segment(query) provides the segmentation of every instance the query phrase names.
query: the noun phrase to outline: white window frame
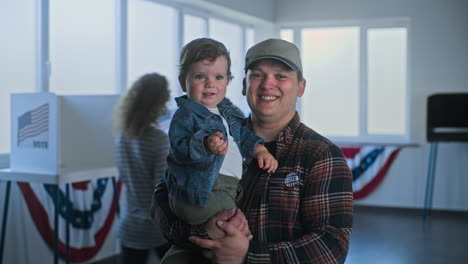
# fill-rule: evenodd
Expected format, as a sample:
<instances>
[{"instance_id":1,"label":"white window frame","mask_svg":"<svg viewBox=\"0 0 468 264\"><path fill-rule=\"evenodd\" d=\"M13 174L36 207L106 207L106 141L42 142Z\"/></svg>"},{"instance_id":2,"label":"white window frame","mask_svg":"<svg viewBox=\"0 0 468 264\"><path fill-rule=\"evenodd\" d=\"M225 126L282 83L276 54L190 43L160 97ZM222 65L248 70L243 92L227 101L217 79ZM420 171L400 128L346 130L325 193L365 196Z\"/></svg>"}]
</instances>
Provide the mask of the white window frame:
<instances>
[{"instance_id":1,"label":"white window frame","mask_svg":"<svg viewBox=\"0 0 468 264\"><path fill-rule=\"evenodd\" d=\"M284 23L280 25L280 30L287 29L293 30L293 34L294 42L302 52L301 42L301 30L315 28L359 27L359 33L360 43L359 70L360 74L359 79L359 93L360 107L359 116L360 120L358 136L328 136L323 134L336 143L341 145L356 144L360 145L369 144L393 144L400 145L410 144L411 138L411 74L410 70L411 46L411 33L410 20L407 18L388 18L388 19L348 21L324 21L304 23ZM406 49L407 53L406 62L407 68L406 75L406 133L402 135L369 135L367 132L367 84L367 33L369 29L397 28L396 27L406 28L407 32L407 38ZM301 99L298 99L297 110L301 115ZM314 83L311 79L309 83Z\"/></svg>"}]
</instances>

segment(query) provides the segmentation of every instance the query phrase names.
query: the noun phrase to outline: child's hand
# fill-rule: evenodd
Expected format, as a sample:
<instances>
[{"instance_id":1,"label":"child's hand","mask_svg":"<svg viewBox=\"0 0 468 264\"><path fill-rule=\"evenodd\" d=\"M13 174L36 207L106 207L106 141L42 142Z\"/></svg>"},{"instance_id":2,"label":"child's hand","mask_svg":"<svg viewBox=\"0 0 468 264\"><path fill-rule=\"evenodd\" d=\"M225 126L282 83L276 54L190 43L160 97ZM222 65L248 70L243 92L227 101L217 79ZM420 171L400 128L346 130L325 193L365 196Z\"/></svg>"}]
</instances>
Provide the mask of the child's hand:
<instances>
[{"instance_id":1,"label":"child's hand","mask_svg":"<svg viewBox=\"0 0 468 264\"><path fill-rule=\"evenodd\" d=\"M258 144L255 149L255 155L258 161L258 166L263 169L267 171L268 173L275 172L278 166L278 163L276 159L269 152L263 145L259 144Z\"/></svg>"},{"instance_id":2,"label":"child's hand","mask_svg":"<svg viewBox=\"0 0 468 264\"><path fill-rule=\"evenodd\" d=\"M206 146L208 151L213 154L218 155L224 155L226 154L228 149L227 145L227 141L222 139L223 135L220 131L217 132L209 136L206 140Z\"/></svg>"},{"instance_id":3,"label":"child's hand","mask_svg":"<svg viewBox=\"0 0 468 264\"><path fill-rule=\"evenodd\" d=\"M258 158L258 166L263 169L267 171L268 173L275 172L278 166L278 163L276 159L267 151L261 151L258 155L257 160Z\"/></svg>"}]
</instances>

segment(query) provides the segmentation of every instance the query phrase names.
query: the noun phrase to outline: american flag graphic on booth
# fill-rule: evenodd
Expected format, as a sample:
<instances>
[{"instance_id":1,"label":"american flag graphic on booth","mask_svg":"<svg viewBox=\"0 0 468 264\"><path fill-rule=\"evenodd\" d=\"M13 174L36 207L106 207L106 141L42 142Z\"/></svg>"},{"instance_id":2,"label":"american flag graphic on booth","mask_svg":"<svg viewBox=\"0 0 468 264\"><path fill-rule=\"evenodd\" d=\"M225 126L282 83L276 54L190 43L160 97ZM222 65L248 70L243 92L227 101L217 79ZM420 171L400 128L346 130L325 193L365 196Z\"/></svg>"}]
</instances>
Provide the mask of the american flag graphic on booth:
<instances>
[{"instance_id":1,"label":"american flag graphic on booth","mask_svg":"<svg viewBox=\"0 0 468 264\"><path fill-rule=\"evenodd\" d=\"M18 132L17 143L19 147L42 148L48 149L49 123L49 103L41 105L37 108L27 112L22 115L18 117Z\"/></svg>"}]
</instances>

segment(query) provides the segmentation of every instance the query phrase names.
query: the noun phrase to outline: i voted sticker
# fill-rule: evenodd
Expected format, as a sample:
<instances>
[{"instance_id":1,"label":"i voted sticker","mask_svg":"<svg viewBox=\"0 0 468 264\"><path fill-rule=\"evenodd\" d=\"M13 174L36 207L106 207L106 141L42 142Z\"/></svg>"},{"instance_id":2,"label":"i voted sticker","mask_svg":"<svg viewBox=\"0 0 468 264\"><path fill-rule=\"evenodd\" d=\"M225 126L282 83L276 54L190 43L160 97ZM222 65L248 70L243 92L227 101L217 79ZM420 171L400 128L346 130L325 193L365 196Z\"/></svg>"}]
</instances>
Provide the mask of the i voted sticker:
<instances>
[{"instance_id":1,"label":"i voted sticker","mask_svg":"<svg viewBox=\"0 0 468 264\"><path fill-rule=\"evenodd\" d=\"M299 177L297 173L295 172L291 172L293 173L289 173L285 178L285 185L288 187L292 187L298 184L299 182Z\"/></svg>"}]
</instances>

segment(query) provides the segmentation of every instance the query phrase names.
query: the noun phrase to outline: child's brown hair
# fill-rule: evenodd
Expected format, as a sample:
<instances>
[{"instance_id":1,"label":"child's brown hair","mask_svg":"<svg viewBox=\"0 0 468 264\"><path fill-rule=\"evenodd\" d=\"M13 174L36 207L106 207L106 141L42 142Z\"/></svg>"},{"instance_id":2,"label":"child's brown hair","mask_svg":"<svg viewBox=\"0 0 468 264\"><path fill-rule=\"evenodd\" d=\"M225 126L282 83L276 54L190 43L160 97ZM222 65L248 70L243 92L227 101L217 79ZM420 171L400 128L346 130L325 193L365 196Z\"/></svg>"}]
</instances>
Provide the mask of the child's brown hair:
<instances>
[{"instance_id":1,"label":"child's brown hair","mask_svg":"<svg viewBox=\"0 0 468 264\"><path fill-rule=\"evenodd\" d=\"M183 47L180 54L179 67L179 79L181 78L185 79L187 73L191 64L195 63L202 60L208 60L212 62L216 60L219 56L225 56L228 64L227 72L228 80L232 80L232 76L230 68L231 66L231 60L229 52L223 43L209 38L199 38L191 41Z\"/></svg>"}]
</instances>

